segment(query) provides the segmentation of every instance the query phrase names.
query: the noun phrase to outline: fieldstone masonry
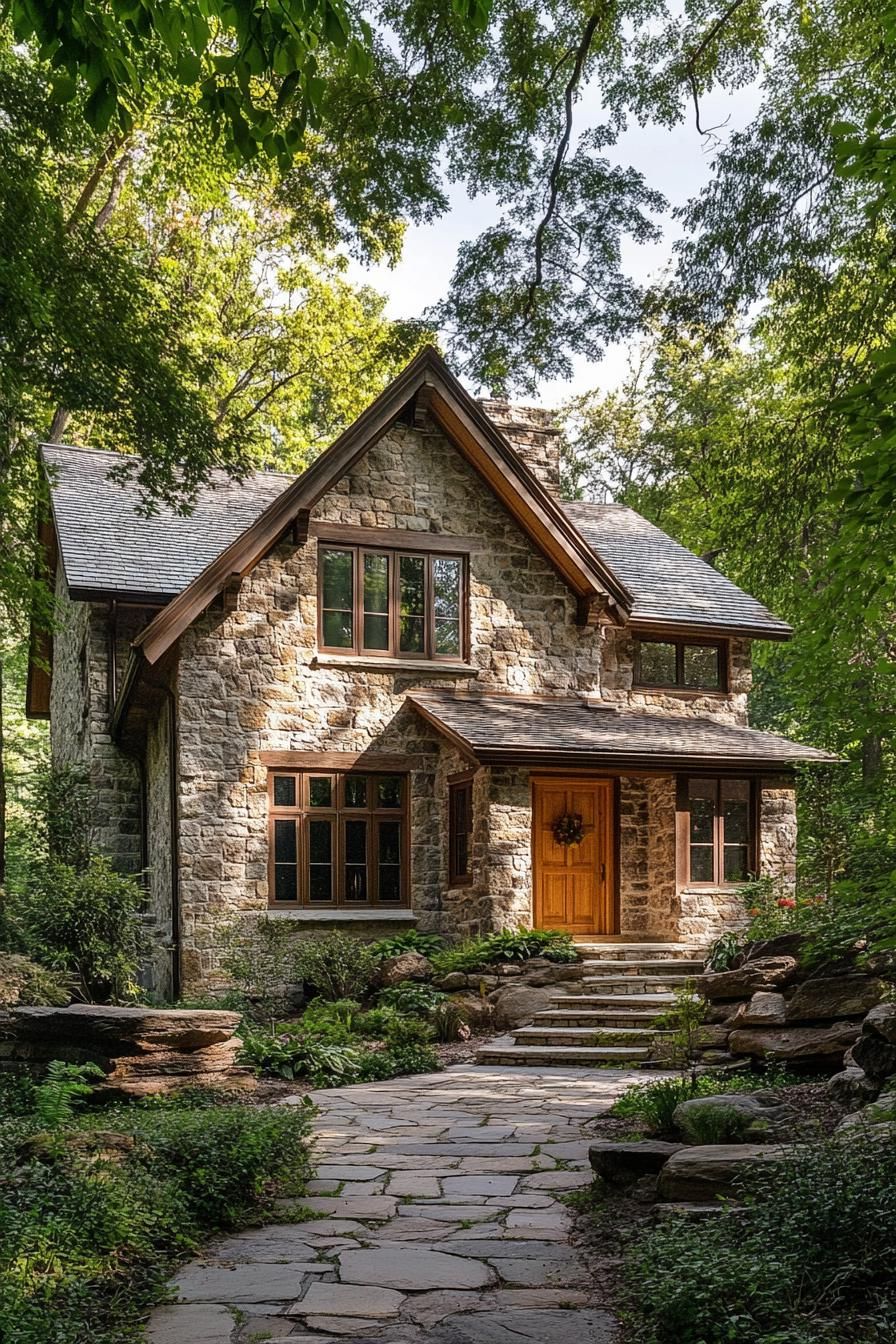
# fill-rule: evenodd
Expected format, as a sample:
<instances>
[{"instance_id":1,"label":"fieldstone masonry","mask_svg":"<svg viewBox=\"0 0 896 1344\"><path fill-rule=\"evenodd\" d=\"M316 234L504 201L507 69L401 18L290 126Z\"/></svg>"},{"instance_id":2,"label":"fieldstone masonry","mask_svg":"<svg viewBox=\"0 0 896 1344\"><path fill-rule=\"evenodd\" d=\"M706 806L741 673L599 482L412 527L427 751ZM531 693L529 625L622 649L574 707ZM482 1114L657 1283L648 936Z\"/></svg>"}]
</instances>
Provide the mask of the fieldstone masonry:
<instances>
[{"instance_id":1,"label":"fieldstone masonry","mask_svg":"<svg viewBox=\"0 0 896 1344\"><path fill-rule=\"evenodd\" d=\"M427 664L386 670L372 661L317 653L317 541L280 543L242 580L233 610L214 605L184 633L173 691L177 713L176 780L183 989L190 994L220 984L217 955L221 924L268 907L267 773L260 754L275 750L377 753L407 757L411 769L412 906L401 917L453 936L515 926L532 918L530 772L520 769L479 769L474 782L473 883L449 890L447 868L447 776L470 765L406 704L407 692L430 687L556 697L600 695L624 706L666 715L715 715L743 723L750 680L748 641L732 641L729 695L672 696L632 690L632 634L610 626L580 627L572 593L447 439L430 424L398 424L316 505L311 523L387 528L473 539L469 560L471 653L469 667ZM140 779L136 764L114 747L108 733L108 611L103 605L71 604L60 585L65 624L56 641L53 687L53 748L58 760L88 760L97 789L97 838L122 868L140 868ZM663 936L703 942L741 913L730 893L676 891L674 778L623 778L619 790L621 932L636 937ZM168 709L153 718L146 752L145 783L149 833L148 907L160 932L151 980L164 993L171 939ZM485 407L519 447L536 474L553 490L559 485L558 436L543 415L490 402ZM795 830L792 786L779 778L762 789L762 871L792 873ZM318 911L280 910L300 933L321 925ZM132 628L119 625L118 666L123 669ZM138 628L146 612L127 617Z\"/></svg>"}]
</instances>

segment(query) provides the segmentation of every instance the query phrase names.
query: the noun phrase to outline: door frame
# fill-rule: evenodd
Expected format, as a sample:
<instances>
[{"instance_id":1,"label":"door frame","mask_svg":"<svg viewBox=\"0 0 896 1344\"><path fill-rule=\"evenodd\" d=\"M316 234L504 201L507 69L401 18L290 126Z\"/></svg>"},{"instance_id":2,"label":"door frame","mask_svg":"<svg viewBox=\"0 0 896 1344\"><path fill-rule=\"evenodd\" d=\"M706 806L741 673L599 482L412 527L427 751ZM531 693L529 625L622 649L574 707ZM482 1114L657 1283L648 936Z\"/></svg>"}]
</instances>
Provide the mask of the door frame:
<instances>
[{"instance_id":1,"label":"door frame","mask_svg":"<svg viewBox=\"0 0 896 1344\"><path fill-rule=\"evenodd\" d=\"M568 772L550 771L530 772L530 855L532 924L535 929L541 928L540 885L537 879L536 846L536 821L535 790L538 783L598 783L610 785L609 794L611 810L610 828L611 900L613 931L594 935L600 937L618 937L621 930L620 818L620 775L614 774L580 771Z\"/></svg>"}]
</instances>

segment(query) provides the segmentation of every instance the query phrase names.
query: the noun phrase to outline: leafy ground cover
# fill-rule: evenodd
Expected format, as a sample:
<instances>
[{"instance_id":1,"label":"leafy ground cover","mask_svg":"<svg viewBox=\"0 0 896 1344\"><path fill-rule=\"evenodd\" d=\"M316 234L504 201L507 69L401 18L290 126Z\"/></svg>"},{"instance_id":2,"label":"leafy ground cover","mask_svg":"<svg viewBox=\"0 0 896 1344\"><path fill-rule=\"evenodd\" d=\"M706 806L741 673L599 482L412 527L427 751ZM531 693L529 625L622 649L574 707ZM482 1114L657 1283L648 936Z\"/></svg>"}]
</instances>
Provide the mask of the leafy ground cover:
<instances>
[{"instance_id":1,"label":"leafy ground cover","mask_svg":"<svg viewBox=\"0 0 896 1344\"><path fill-rule=\"evenodd\" d=\"M38 1089L26 1082L7 1080L0 1094L0 1337L8 1344L122 1344L140 1338L139 1325L151 1306L164 1298L166 1281L175 1263L193 1253L211 1234L264 1220L275 1195L300 1195L309 1174L308 1135L312 1108L304 1106L252 1106L211 1094L183 1094L175 1100L134 1103L91 1111L75 1111L83 1081L77 1068L63 1066Z\"/></svg>"}]
</instances>

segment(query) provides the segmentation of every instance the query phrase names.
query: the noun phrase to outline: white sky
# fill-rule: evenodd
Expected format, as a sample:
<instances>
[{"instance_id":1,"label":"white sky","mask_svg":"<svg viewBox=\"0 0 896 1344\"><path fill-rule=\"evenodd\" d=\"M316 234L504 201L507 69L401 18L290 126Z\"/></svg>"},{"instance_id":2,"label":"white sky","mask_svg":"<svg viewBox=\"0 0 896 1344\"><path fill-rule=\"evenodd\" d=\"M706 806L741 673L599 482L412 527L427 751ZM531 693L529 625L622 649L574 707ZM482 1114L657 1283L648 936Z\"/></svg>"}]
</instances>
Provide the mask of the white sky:
<instances>
[{"instance_id":1,"label":"white sky","mask_svg":"<svg viewBox=\"0 0 896 1344\"><path fill-rule=\"evenodd\" d=\"M385 264L366 269L353 262L348 273L355 282L367 282L388 296L387 314L391 317L414 317L446 293L458 246L463 240L476 237L497 218L497 207L485 197L470 201L461 185L450 191L451 210L435 223L407 229L402 260L392 271ZM697 133L692 116L685 123L671 130L656 125L632 126L606 154L614 162L635 167L643 173L649 186L663 193L671 209L697 193L710 176L711 152ZM627 370L628 347L619 344L609 349L600 364L578 358L572 380L544 382L535 401L552 407L571 395L597 388L610 389L618 385ZM636 281L643 282L659 274L671 259L673 241L681 235L680 225L667 214L662 222L664 237L659 244L638 245L623 243L623 266ZM717 93L701 103L701 124L710 127L729 119L718 135L723 137L746 124L758 108L758 90L754 84L731 95ZM576 124L580 128L600 119L600 103L597 89L586 89L576 111Z\"/></svg>"}]
</instances>

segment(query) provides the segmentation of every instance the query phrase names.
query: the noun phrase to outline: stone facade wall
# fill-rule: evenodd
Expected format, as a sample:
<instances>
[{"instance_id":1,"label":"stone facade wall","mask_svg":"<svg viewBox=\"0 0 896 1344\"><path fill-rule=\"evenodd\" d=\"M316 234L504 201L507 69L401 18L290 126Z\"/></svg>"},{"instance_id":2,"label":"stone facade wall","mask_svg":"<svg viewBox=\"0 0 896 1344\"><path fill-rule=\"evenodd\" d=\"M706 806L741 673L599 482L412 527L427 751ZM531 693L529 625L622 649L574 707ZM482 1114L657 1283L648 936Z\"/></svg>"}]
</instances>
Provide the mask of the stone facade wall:
<instances>
[{"instance_id":1,"label":"stone facade wall","mask_svg":"<svg viewBox=\"0 0 896 1344\"><path fill-rule=\"evenodd\" d=\"M172 964L173 942L171 872L172 829L169 764L170 758L170 719L172 708L170 701L165 703L149 730L145 759L147 827L147 913L152 944L145 971L145 980L148 988L161 997L169 998L173 985Z\"/></svg>"},{"instance_id":2,"label":"stone facade wall","mask_svg":"<svg viewBox=\"0 0 896 1344\"><path fill-rule=\"evenodd\" d=\"M792 889L796 883L797 829L796 794L793 779L786 776L770 776L762 779L759 804L760 850L760 875L780 879L785 886Z\"/></svg>"},{"instance_id":3,"label":"stone facade wall","mask_svg":"<svg viewBox=\"0 0 896 1344\"><path fill-rule=\"evenodd\" d=\"M675 835L675 780L673 776L658 777L621 777L619 785L619 882L620 932L642 938L650 936L664 938L677 937L678 902L676 884Z\"/></svg>"},{"instance_id":4,"label":"stone facade wall","mask_svg":"<svg viewBox=\"0 0 896 1344\"><path fill-rule=\"evenodd\" d=\"M752 683L751 662L751 641L744 639L731 639L727 694L688 692L667 693L637 689L633 686L635 655L635 637L630 629L602 626L602 697L629 709L692 717L721 717L739 724L748 724L748 698Z\"/></svg>"},{"instance_id":5,"label":"stone facade wall","mask_svg":"<svg viewBox=\"0 0 896 1344\"><path fill-rule=\"evenodd\" d=\"M50 735L53 760L57 765L80 764L88 768L93 806L92 843L123 872L139 872L141 865L141 785L138 764L115 747L108 730L109 706L108 665L109 615L103 604L72 603L60 569L56 591L59 627L54 636Z\"/></svg>"}]
</instances>

